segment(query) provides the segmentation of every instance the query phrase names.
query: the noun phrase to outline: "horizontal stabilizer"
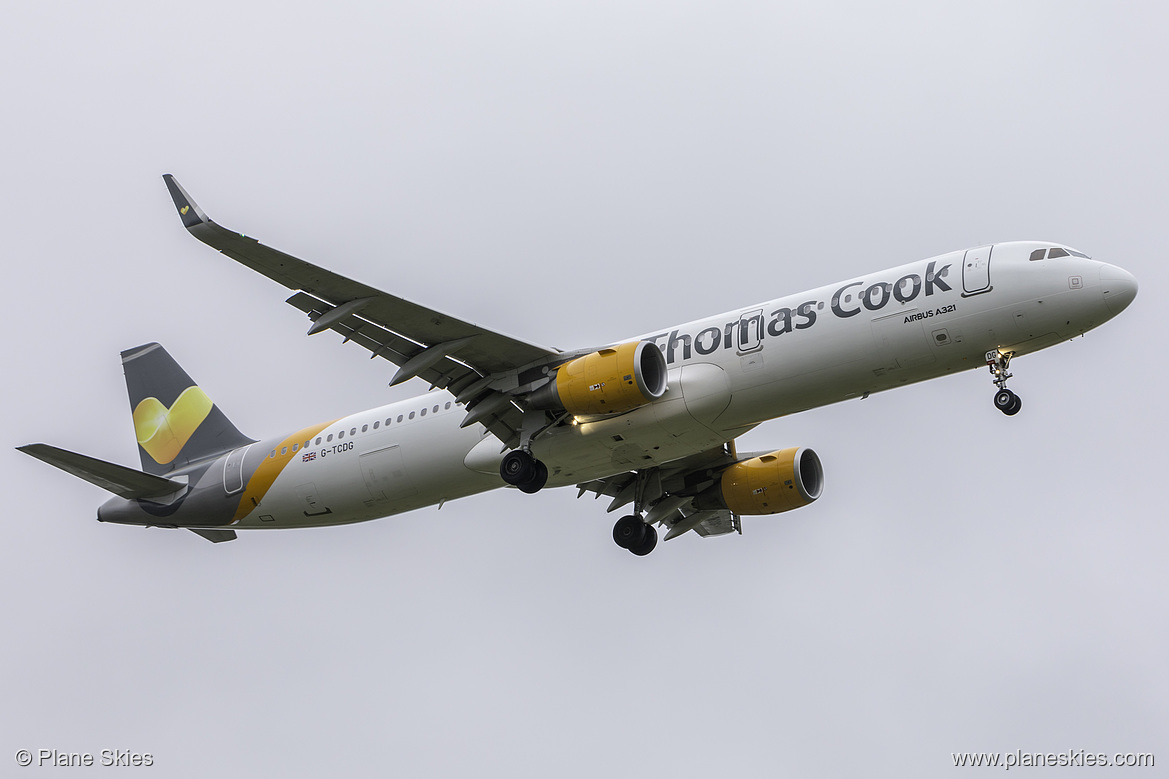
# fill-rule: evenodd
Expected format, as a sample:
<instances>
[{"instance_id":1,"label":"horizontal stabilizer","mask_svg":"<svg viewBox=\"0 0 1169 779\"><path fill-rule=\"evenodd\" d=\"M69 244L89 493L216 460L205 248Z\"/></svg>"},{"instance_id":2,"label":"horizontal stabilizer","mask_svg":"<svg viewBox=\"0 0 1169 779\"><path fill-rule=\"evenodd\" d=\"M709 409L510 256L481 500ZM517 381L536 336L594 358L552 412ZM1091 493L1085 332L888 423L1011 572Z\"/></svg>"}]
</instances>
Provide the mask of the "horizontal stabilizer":
<instances>
[{"instance_id":1,"label":"horizontal stabilizer","mask_svg":"<svg viewBox=\"0 0 1169 779\"><path fill-rule=\"evenodd\" d=\"M235 540L237 536L235 531L230 529L191 529L192 532L214 543L218 543Z\"/></svg>"},{"instance_id":2,"label":"horizontal stabilizer","mask_svg":"<svg viewBox=\"0 0 1169 779\"><path fill-rule=\"evenodd\" d=\"M44 444L37 443L18 447L18 450L126 499L132 500L139 499L164 498L184 489L186 484L179 481L152 475L130 468L68 451Z\"/></svg>"}]
</instances>

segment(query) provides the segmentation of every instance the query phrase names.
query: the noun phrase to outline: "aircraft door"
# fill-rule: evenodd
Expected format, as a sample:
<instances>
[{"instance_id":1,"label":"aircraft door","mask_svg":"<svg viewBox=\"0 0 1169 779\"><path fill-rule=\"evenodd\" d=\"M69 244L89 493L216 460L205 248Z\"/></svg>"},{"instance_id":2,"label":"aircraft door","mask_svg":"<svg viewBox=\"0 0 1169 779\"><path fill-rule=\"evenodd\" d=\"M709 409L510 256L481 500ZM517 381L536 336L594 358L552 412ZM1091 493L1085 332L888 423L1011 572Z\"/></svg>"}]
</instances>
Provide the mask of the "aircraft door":
<instances>
[{"instance_id":1,"label":"aircraft door","mask_svg":"<svg viewBox=\"0 0 1169 779\"><path fill-rule=\"evenodd\" d=\"M755 351L762 347L764 324L764 316L762 308L742 314L736 330L736 348L740 354Z\"/></svg>"},{"instance_id":2,"label":"aircraft door","mask_svg":"<svg viewBox=\"0 0 1169 779\"><path fill-rule=\"evenodd\" d=\"M964 297L989 291L991 287L990 282L990 262L993 246L986 246L969 250L965 253L962 272Z\"/></svg>"},{"instance_id":3,"label":"aircraft door","mask_svg":"<svg viewBox=\"0 0 1169 779\"><path fill-rule=\"evenodd\" d=\"M231 495L242 491L244 486L242 469L244 458L251 445L234 450L229 454L224 463L224 487L226 495Z\"/></svg>"}]
</instances>

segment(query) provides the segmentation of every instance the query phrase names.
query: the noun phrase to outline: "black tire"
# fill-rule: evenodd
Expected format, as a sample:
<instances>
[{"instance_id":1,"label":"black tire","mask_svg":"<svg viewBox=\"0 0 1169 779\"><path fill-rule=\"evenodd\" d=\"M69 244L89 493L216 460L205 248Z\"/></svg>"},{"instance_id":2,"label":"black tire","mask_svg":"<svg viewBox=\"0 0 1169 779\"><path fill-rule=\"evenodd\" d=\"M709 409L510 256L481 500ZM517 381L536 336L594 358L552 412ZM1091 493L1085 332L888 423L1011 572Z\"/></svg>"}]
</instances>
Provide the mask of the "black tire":
<instances>
[{"instance_id":1,"label":"black tire","mask_svg":"<svg viewBox=\"0 0 1169 779\"><path fill-rule=\"evenodd\" d=\"M639 545L631 547L630 550L634 555L643 556L647 555L655 549L658 539L658 535L656 530L652 525L645 524L645 537Z\"/></svg>"},{"instance_id":2,"label":"black tire","mask_svg":"<svg viewBox=\"0 0 1169 779\"><path fill-rule=\"evenodd\" d=\"M500 466L500 476L507 484L515 486L531 481L536 472L535 460L527 453L521 450L511 450L502 460Z\"/></svg>"},{"instance_id":3,"label":"black tire","mask_svg":"<svg viewBox=\"0 0 1169 779\"><path fill-rule=\"evenodd\" d=\"M997 409L1008 415L1012 413L1009 409L1015 404L1017 397L1013 392L1008 389L1002 389L994 394L994 404Z\"/></svg>"},{"instance_id":4,"label":"black tire","mask_svg":"<svg viewBox=\"0 0 1169 779\"><path fill-rule=\"evenodd\" d=\"M638 517L633 515L621 517L615 524L613 530L613 539L618 546L626 549L630 549L643 543L646 536L647 525Z\"/></svg>"},{"instance_id":5,"label":"black tire","mask_svg":"<svg viewBox=\"0 0 1169 779\"><path fill-rule=\"evenodd\" d=\"M1016 394L1010 407L1003 410L1003 413L1009 416L1012 416L1016 414L1020 411L1022 403L1020 399Z\"/></svg>"},{"instance_id":6,"label":"black tire","mask_svg":"<svg viewBox=\"0 0 1169 779\"><path fill-rule=\"evenodd\" d=\"M535 468L535 474L532 479L523 483L516 485L520 491L529 494L533 494L539 491L546 485L548 477L548 471L546 466L539 460L534 460Z\"/></svg>"}]
</instances>

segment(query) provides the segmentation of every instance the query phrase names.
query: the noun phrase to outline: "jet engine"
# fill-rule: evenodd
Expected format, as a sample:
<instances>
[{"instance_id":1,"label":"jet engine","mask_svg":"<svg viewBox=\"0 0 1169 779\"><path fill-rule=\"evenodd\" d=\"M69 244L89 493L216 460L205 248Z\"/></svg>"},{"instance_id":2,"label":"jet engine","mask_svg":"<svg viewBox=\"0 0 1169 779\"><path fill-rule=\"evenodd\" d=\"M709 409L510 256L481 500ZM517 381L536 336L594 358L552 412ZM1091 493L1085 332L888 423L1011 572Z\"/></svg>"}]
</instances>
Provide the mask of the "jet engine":
<instances>
[{"instance_id":1,"label":"jet engine","mask_svg":"<svg viewBox=\"0 0 1169 779\"><path fill-rule=\"evenodd\" d=\"M667 388L667 368L665 358L660 349L649 342L630 342L615 347L605 348L570 361L558 367L552 380L534 391L529 397L532 407L544 409L563 409L577 415L592 415L618 413L634 409L662 396Z\"/></svg>"},{"instance_id":2,"label":"jet engine","mask_svg":"<svg viewBox=\"0 0 1169 779\"><path fill-rule=\"evenodd\" d=\"M820 497L823 486L823 470L820 460L813 450L801 446L777 451L739 462L724 470L718 482L695 498L694 504L699 510L728 509L737 515L759 515L780 513L807 505Z\"/></svg>"}]
</instances>

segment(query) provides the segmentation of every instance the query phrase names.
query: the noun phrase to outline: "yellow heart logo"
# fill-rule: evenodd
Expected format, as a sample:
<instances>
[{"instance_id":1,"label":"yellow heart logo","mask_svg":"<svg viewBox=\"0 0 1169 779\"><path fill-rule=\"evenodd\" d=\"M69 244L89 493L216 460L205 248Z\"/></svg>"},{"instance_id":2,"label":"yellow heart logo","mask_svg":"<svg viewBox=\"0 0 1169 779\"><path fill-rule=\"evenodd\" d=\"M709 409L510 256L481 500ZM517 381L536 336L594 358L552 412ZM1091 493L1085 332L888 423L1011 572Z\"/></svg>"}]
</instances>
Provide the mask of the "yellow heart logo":
<instances>
[{"instance_id":1,"label":"yellow heart logo","mask_svg":"<svg viewBox=\"0 0 1169 779\"><path fill-rule=\"evenodd\" d=\"M197 386L191 386L182 392L169 409L156 398L148 397L141 401L132 413L137 440L141 447L159 464L166 464L173 461L212 409L213 403L206 393Z\"/></svg>"},{"instance_id":2,"label":"yellow heart logo","mask_svg":"<svg viewBox=\"0 0 1169 779\"><path fill-rule=\"evenodd\" d=\"M180 210L180 214L182 215L186 215L189 210L190 206L184 205Z\"/></svg>"}]
</instances>

